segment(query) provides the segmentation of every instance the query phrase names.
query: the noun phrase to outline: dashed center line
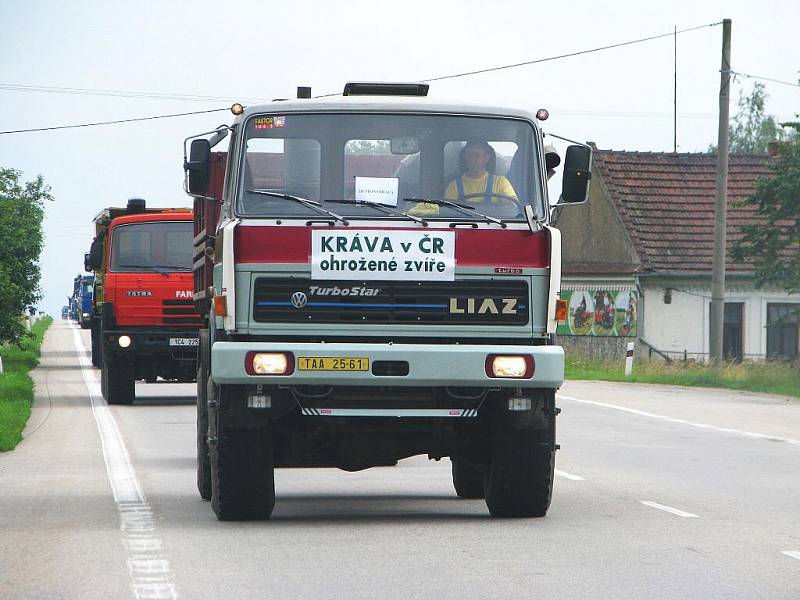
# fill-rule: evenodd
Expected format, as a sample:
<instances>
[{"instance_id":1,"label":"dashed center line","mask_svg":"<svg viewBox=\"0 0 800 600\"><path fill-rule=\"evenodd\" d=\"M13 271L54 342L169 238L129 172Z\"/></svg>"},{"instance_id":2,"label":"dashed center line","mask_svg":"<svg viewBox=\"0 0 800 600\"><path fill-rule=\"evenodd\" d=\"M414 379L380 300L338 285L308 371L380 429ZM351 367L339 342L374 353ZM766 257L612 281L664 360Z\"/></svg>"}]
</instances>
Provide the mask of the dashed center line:
<instances>
[{"instance_id":1,"label":"dashed center line","mask_svg":"<svg viewBox=\"0 0 800 600\"><path fill-rule=\"evenodd\" d=\"M555 475L562 477L569 480L578 481L585 481L585 478L559 470L555 470Z\"/></svg>"},{"instance_id":2,"label":"dashed center line","mask_svg":"<svg viewBox=\"0 0 800 600\"><path fill-rule=\"evenodd\" d=\"M698 515L680 510L673 507L668 506L651 501L641 501L640 499L640 503L646 506L660 510L685 518L699 518Z\"/></svg>"},{"instance_id":3,"label":"dashed center line","mask_svg":"<svg viewBox=\"0 0 800 600\"><path fill-rule=\"evenodd\" d=\"M795 559L800 560L800 551L781 551L781 554L783 554L790 557Z\"/></svg>"},{"instance_id":4,"label":"dashed center line","mask_svg":"<svg viewBox=\"0 0 800 600\"><path fill-rule=\"evenodd\" d=\"M783 442L788 444L800 446L800 440L765 434L751 432L730 428L725 428L707 424L693 422L681 419L634 409L622 406L583 399L558 394L557 398L611 409L665 421L673 423L686 425L697 428L710 430L722 433L738 435L746 437Z\"/></svg>"}]
</instances>

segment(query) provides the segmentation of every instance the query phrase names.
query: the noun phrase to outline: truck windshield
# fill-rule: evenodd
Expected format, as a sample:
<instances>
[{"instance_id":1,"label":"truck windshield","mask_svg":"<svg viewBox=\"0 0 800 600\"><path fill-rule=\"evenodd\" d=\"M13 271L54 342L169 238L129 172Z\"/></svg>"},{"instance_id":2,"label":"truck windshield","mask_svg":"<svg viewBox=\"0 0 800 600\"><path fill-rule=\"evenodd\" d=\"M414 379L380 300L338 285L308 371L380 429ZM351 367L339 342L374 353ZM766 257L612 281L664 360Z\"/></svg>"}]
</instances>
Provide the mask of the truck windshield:
<instances>
[{"instance_id":1,"label":"truck windshield","mask_svg":"<svg viewBox=\"0 0 800 600\"><path fill-rule=\"evenodd\" d=\"M485 216L506 221L524 220L524 206L529 203L540 218L545 215L534 127L527 120L439 114L362 113L272 114L251 116L246 125L236 213L242 216L324 218L320 207L351 219L397 219L400 212L417 218L488 222ZM388 212L376 204L394 209Z\"/></svg>"},{"instance_id":2,"label":"truck windshield","mask_svg":"<svg viewBox=\"0 0 800 600\"><path fill-rule=\"evenodd\" d=\"M111 272L149 272L190 271L192 266L192 249L193 225L191 221L156 221L122 225L116 227L113 231L111 242Z\"/></svg>"}]
</instances>

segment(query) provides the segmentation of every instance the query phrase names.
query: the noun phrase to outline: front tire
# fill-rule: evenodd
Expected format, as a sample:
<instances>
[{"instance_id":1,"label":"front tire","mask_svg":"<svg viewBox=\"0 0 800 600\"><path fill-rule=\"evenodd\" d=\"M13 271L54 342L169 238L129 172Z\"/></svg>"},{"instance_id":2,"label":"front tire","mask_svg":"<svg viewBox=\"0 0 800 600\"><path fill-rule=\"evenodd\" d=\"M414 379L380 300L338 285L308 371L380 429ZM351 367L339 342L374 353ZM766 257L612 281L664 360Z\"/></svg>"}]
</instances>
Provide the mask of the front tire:
<instances>
[{"instance_id":1,"label":"front tire","mask_svg":"<svg viewBox=\"0 0 800 600\"><path fill-rule=\"evenodd\" d=\"M91 324L91 358L93 367L98 368L102 367L101 344L101 336L99 319L92 317Z\"/></svg>"},{"instance_id":2,"label":"front tire","mask_svg":"<svg viewBox=\"0 0 800 600\"><path fill-rule=\"evenodd\" d=\"M209 447L212 490L211 504L214 512L219 520L264 520L271 516L275 501L273 451L270 426L250 427L237 427L233 422L230 404L244 401L236 387L217 385L212 383L209 387L208 400L214 403L215 409L208 417L214 421L214 437L209 440Z\"/></svg>"},{"instance_id":3,"label":"front tire","mask_svg":"<svg viewBox=\"0 0 800 600\"><path fill-rule=\"evenodd\" d=\"M484 469L481 465L469 462L464 459L459 459L451 458L453 484L457 495L462 498L471 499L479 499L484 498Z\"/></svg>"},{"instance_id":4,"label":"front tire","mask_svg":"<svg viewBox=\"0 0 800 600\"><path fill-rule=\"evenodd\" d=\"M200 337L197 376L197 487L202 500L212 500L212 489L211 468L208 443L208 389L211 383L208 373L208 362L206 354L208 342L208 335L207 330L200 330Z\"/></svg>"},{"instance_id":5,"label":"front tire","mask_svg":"<svg viewBox=\"0 0 800 600\"><path fill-rule=\"evenodd\" d=\"M134 364L132 360L111 360L108 353L104 353L101 370L101 390L104 398L109 405L128 405L133 404L135 397L135 381Z\"/></svg>"},{"instance_id":6,"label":"front tire","mask_svg":"<svg viewBox=\"0 0 800 600\"><path fill-rule=\"evenodd\" d=\"M554 475L555 449L551 444L537 442L537 436L530 431L509 429L496 431L493 436L491 463L487 470L484 484L486 504L492 517L513 518L544 517L550 505Z\"/></svg>"}]
</instances>

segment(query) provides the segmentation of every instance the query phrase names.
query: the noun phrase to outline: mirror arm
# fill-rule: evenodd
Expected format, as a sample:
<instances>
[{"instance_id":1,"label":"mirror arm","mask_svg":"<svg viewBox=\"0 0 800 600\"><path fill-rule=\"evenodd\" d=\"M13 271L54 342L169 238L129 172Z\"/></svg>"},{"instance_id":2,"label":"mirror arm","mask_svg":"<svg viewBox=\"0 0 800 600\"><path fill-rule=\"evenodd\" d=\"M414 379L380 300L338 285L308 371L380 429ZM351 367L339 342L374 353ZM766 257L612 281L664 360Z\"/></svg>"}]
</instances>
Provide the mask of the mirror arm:
<instances>
[{"instance_id":1,"label":"mirror arm","mask_svg":"<svg viewBox=\"0 0 800 600\"><path fill-rule=\"evenodd\" d=\"M544 133L543 131L543 135L553 137L574 144L588 148L594 151L594 148L590 144L581 142L564 137L555 134L549 133Z\"/></svg>"}]
</instances>

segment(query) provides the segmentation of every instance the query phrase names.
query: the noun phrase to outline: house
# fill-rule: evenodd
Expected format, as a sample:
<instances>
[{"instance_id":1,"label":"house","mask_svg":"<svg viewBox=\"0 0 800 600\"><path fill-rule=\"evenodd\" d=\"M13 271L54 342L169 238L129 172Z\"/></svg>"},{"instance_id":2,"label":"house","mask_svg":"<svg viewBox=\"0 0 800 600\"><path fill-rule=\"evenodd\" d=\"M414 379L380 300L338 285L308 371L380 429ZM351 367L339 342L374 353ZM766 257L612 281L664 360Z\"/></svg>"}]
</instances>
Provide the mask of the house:
<instances>
[{"instance_id":1,"label":"house","mask_svg":"<svg viewBox=\"0 0 800 600\"><path fill-rule=\"evenodd\" d=\"M637 355L701 359L709 358L709 326L715 219L716 154L639 152L595 150L589 205L563 208L557 225L562 232L563 256L562 297L570 299L569 321L559 328L560 341L569 352L611 358L624 355L626 342L637 341ZM800 297L778 289L758 289L754 287L752 266L727 260L723 342L725 357L752 359L771 357L797 359L800 352ZM770 174L771 155L765 154L732 154L729 159L727 229L727 248L741 236L737 227L754 221L754 209L739 204L754 192L757 179Z\"/></svg>"}]
</instances>

